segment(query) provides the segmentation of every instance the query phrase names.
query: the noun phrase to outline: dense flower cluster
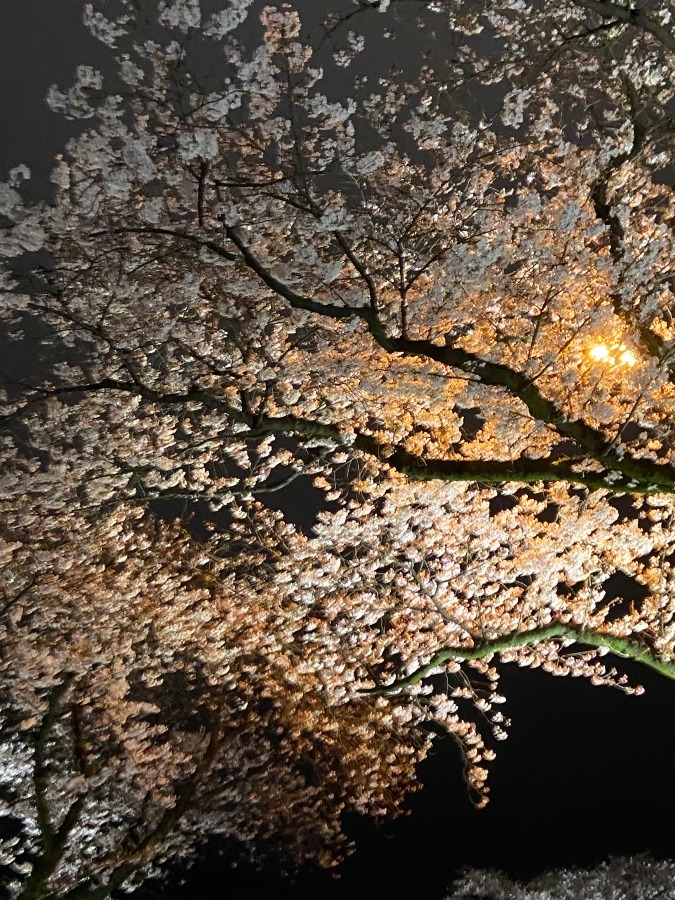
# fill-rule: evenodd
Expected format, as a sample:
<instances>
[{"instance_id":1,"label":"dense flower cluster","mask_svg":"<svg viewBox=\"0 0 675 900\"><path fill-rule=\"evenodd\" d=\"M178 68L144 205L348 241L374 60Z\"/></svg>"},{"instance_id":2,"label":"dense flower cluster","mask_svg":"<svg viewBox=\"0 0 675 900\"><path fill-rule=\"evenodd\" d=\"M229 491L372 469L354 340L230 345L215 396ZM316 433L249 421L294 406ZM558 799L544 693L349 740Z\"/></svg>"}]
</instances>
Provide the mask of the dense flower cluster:
<instances>
[{"instance_id":1,"label":"dense flower cluster","mask_svg":"<svg viewBox=\"0 0 675 900\"><path fill-rule=\"evenodd\" d=\"M470 869L458 882L446 900L595 900L599 898L631 898L635 900L651 900L656 897L671 900L675 897L675 867L671 861L656 861L648 857L642 856L631 858L614 858L592 870L554 870L538 877L526 885L522 885L499 873Z\"/></svg>"}]
</instances>

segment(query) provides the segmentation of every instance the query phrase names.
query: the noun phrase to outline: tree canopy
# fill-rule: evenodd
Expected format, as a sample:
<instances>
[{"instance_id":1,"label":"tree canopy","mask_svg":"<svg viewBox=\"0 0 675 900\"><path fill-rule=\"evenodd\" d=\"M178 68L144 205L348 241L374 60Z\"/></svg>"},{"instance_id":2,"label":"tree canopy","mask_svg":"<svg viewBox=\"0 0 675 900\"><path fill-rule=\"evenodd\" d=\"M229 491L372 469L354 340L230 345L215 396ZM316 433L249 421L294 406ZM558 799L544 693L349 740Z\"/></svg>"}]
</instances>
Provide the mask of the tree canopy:
<instances>
[{"instance_id":1,"label":"tree canopy","mask_svg":"<svg viewBox=\"0 0 675 900\"><path fill-rule=\"evenodd\" d=\"M198 0L111 0L84 6L84 24L110 53L107 74L80 65L73 87L51 87L48 104L82 126L54 163L52 196L38 204L21 195L29 170L19 165L0 186L1 326L30 355L24 371L3 372L0 496L3 608L0 665L4 810L13 825L4 858L20 900L93 900L134 885L175 856L190 857L208 835L221 834L331 867L349 851L340 820L345 810L380 816L397 813L436 734L450 733L460 746L473 802L484 804L493 742L507 736L498 663L514 663L636 691L606 655L628 656L675 679L675 448L674 50L673 3L645 0L637 7L600 0L347 2L336 4L330 19L308 2L265 6L253 0L232 0L217 8ZM319 512L290 517L289 490Z\"/></svg>"},{"instance_id":2,"label":"tree canopy","mask_svg":"<svg viewBox=\"0 0 675 900\"><path fill-rule=\"evenodd\" d=\"M675 895L673 862L667 861L655 861L647 856L628 858L613 858L594 869L586 870L561 869L548 872L524 885L513 881L501 873L481 870L468 870L457 882L452 893L445 900L594 900L599 897L630 897L636 900L651 900L656 897L671 900Z\"/></svg>"}]
</instances>

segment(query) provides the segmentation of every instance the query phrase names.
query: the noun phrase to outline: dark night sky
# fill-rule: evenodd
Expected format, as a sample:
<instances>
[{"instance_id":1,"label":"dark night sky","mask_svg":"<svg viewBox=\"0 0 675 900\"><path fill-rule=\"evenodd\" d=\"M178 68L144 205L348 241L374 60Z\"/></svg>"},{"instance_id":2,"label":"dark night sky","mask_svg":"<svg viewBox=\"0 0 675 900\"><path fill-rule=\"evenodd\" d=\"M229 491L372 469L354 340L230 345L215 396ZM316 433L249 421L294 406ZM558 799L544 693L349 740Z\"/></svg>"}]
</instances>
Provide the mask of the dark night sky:
<instances>
[{"instance_id":1,"label":"dark night sky","mask_svg":"<svg viewBox=\"0 0 675 900\"><path fill-rule=\"evenodd\" d=\"M623 669L648 688L643 697L626 696L615 690L593 687L577 679L556 679L537 671L504 668L503 692L507 697L505 712L514 722L508 740L497 746L498 760L491 765L492 800L486 810L474 811L466 797L457 752L449 740L441 743L421 771L424 789L409 800L411 815L379 825L352 819L350 829L359 849L342 868L342 877L336 880L323 873L303 873L294 881L279 879L270 868L257 873L247 865L231 868L232 852L220 858L215 850L189 873L176 873L167 887L146 886L137 896L143 900L223 896L283 898L401 897L441 898L457 870L466 864L502 868L522 878L555 865L596 863L608 855L651 851L655 856L675 858L675 839L664 823L671 822L675 792L674 737L675 684L628 665ZM12 166L25 160L35 172L37 190L43 190L51 158L66 141L71 127L49 112L42 98L51 82L70 83L76 63L96 63L98 48L79 25L80 0L5 0L0 7L0 28L3 50L0 60L0 120L3 124L0 177Z\"/></svg>"}]
</instances>

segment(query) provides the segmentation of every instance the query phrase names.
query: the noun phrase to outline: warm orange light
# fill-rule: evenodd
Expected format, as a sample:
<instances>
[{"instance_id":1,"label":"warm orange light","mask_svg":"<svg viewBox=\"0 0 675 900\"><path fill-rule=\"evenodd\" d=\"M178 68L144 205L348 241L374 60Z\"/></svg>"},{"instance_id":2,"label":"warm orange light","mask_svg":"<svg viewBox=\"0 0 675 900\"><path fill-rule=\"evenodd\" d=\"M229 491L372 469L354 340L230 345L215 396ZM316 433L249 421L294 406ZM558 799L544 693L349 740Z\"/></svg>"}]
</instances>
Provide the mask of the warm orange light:
<instances>
[{"instance_id":1,"label":"warm orange light","mask_svg":"<svg viewBox=\"0 0 675 900\"><path fill-rule=\"evenodd\" d=\"M610 358L610 353L608 348L603 342L595 345L588 351L591 358L596 361L608 361Z\"/></svg>"},{"instance_id":2,"label":"warm orange light","mask_svg":"<svg viewBox=\"0 0 675 900\"><path fill-rule=\"evenodd\" d=\"M590 347L588 352L591 359L596 362L599 362L611 367L620 366L632 367L638 362L637 357L634 352L629 349L625 343L615 344L611 347L603 342L598 342Z\"/></svg>"}]
</instances>

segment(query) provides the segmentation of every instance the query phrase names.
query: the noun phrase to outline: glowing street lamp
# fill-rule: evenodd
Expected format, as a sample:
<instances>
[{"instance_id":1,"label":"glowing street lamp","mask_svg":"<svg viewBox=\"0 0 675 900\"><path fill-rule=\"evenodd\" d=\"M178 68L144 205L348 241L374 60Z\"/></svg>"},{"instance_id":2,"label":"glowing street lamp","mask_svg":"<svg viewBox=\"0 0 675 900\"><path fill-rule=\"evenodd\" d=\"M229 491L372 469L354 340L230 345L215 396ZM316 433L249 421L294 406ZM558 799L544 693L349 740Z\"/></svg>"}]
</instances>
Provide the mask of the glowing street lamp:
<instances>
[{"instance_id":1,"label":"glowing street lamp","mask_svg":"<svg viewBox=\"0 0 675 900\"><path fill-rule=\"evenodd\" d=\"M607 362L611 359L608 347L603 343L599 343L592 346L589 352L589 356L595 361L600 362Z\"/></svg>"},{"instance_id":2,"label":"glowing street lamp","mask_svg":"<svg viewBox=\"0 0 675 900\"><path fill-rule=\"evenodd\" d=\"M623 343L610 347L604 342L598 342L589 348L589 355L592 360L596 362L603 363L611 367L621 366L630 367L634 366L637 362L637 356Z\"/></svg>"}]
</instances>

